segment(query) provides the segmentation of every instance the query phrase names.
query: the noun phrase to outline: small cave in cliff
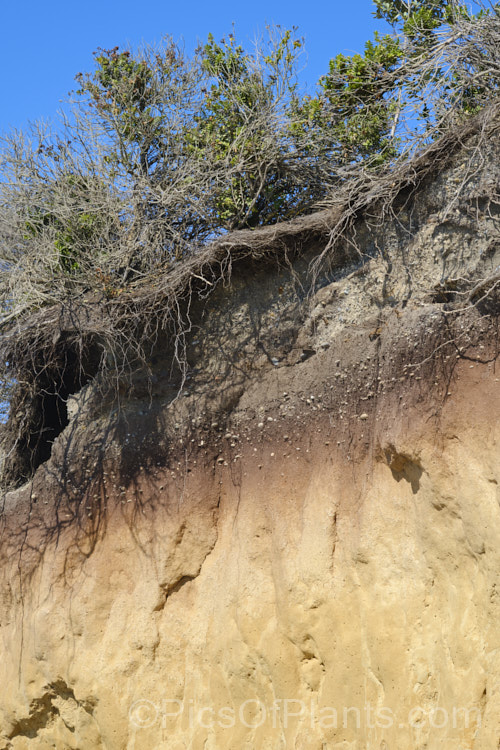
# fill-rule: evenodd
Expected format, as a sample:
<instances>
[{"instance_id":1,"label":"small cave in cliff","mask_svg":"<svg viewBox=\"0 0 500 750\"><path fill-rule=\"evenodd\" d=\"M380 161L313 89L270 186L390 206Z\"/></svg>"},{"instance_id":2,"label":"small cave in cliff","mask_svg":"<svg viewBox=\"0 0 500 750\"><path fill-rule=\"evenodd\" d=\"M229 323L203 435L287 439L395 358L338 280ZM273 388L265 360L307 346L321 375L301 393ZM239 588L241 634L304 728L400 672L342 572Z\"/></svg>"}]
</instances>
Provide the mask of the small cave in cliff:
<instances>
[{"instance_id":1,"label":"small cave in cliff","mask_svg":"<svg viewBox=\"0 0 500 750\"><path fill-rule=\"evenodd\" d=\"M78 346L65 342L62 337L57 344L57 353L48 364L34 361L31 376L24 382L18 382L14 388L10 408L10 417L5 429L4 445L8 446L3 472L4 478L9 486L19 486L32 477L38 467L50 458L53 443L69 423L67 403L68 397L78 392L95 377L99 368L101 353L99 347L92 343Z\"/></svg>"}]
</instances>

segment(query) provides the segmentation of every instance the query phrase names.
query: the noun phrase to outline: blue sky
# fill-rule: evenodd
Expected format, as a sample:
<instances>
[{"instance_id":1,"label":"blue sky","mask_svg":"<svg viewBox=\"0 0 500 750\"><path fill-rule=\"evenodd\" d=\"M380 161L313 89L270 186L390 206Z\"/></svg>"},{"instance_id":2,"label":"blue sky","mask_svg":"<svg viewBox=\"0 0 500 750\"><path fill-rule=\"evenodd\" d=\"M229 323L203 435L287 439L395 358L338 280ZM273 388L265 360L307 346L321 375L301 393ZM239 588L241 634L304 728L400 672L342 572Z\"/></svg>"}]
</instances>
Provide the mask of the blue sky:
<instances>
[{"instance_id":1,"label":"blue sky","mask_svg":"<svg viewBox=\"0 0 500 750\"><path fill-rule=\"evenodd\" d=\"M384 25L372 17L374 6L371 0L332 0L326 3L318 0L247 0L239 4L229 0L211 2L196 0L180 0L165 2L158 0L87 0L81 3L72 3L67 0L4 0L0 18L0 131L22 127L30 120L52 118L75 85L74 77L77 73L92 70L92 53L97 47L110 48L116 45L137 47L142 41L153 43L165 35L184 40L186 50L190 51L211 32L218 39L229 32L234 21L237 39L246 47L271 22L285 27L298 26L300 35L305 37L307 54L302 75L302 81L313 85L320 75L327 71L329 59L339 52L362 51L364 44L376 28L385 30Z\"/></svg>"}]
</instances>

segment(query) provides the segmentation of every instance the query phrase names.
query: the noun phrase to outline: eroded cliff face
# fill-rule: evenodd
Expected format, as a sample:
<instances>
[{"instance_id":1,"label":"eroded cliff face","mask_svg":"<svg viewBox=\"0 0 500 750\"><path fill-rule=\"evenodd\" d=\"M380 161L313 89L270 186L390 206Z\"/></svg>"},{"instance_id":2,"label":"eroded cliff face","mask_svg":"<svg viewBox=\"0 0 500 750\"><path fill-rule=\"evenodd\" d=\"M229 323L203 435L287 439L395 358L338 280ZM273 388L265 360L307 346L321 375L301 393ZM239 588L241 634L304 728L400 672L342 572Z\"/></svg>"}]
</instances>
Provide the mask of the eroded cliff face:
<instances>
[{"instance_id":1,"label":"eroded cliff face","mask_svg":"<svg viewBox=\"0 0 500 750\"><path fill-rule=\"evenodd\" d=\"M39 468L32 482L5 496L2 517L0 628L2 650L0 692L1 748L100 748L361 750L490 749L500 747L500 558L498 304L494 293L456 309L447 304L461 277L483 279L498 267L498 205L485 201L498 177L495 145L463 189L460 158L412 197L403 196L394 219L369 223L361 217L353 230L357 249L347 243L311 298L304 297L306 268L322 247L306 246L301 256L279 267L246 263L234 268L232 282L195 306L184 381L172 371L169 347L159 342L149 378L139 372L120 404L103 402L93 383L68 403L70 423L54 444L51 459Z\"/></svg>"}]
</instances>

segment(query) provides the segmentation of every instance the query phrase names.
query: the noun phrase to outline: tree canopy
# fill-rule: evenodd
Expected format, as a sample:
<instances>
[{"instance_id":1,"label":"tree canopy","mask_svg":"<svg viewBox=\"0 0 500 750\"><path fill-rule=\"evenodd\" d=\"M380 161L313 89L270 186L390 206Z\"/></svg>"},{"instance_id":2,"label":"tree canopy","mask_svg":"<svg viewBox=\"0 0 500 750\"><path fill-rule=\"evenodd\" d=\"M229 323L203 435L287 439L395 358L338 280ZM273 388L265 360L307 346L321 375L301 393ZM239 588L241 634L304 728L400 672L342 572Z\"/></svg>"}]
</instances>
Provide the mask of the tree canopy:
<instances>
[{"instance_id":1,"label":"tree canopy","mask_svg":"<svg viewBox=\"0 0 500 750\"><path fill-rule=\"evenodd\" d=\"M212 36L190 57L170 38L157 48L97 50L94 71L78 74L75 96L62 124L53 131L35 123L29 132L5 134L1 154L0 216L1 294L9 315L60 300L62 296L98 286L104 272L116 294L126 283L139 283L149 272L164 269L226 231L270 224L312 211L347 181L354 169L383 170L488 102L498 89L498 6L472 14L462 4L448 0L376 0L374 14L392 25L392 32L367 41L363 54L335 56L313 92L302 92L297 79L298 61L305 45L294 29L269 28L268 39L254 50L245 50L232 33L218 42ZM24 283L29 272L31 289Z\"/></svg>"}]
</instances>

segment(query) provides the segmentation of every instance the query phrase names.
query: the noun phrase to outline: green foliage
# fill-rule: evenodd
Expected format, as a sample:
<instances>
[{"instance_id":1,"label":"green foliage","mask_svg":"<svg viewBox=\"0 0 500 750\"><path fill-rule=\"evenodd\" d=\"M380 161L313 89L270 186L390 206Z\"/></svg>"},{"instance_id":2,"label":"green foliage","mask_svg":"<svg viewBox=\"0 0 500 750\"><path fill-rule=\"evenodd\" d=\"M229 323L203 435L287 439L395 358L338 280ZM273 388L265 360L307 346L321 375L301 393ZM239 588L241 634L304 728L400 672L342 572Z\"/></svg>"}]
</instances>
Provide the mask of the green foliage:
<instances>
[{"instance_id":1,"label":"green foliage","mask_svg":"<svg viewBox=\"0 0 500 750\"><path fill-rule=\"evenodd\" d=\"M451 19L455 3L448 0L412 0L374 0L376 10L374 14L376 18L386 20L390 25L402 27L410 36L420 29L422 33L435 29L442 23Z\"/></svg>"},{"instance_id":2,"label":"green foliage","mask_svg":"<svg viewBox=\"0 0 500 750\"><path fill-rule=\"evenodd\" d=\"M302 41L294 38L292 30L286 30L259 63L237 43L233 34L219 43L210 35L207 43L199 51L201 66L208 76L201 105L185 135L189 153L211 165L215 175L219 173L221 167L232 174L232 179L215 194L212 210L220 223L225 228L251 227L285 218L300 200L299 191L291 185L286 173L287 143L283 133L273 126L277 104L289 101L296 89L294 77L297 57L302 47Z\"/></svg>"},{"instance_id":3,"label":"green foliage","mask_svg":"<svg viewBox=\"0 0 500 750\"><path fill-rule=\"evenodd\" d=\"M403 33L408 40L422 44L428 43L431 39L434 31L444 24L452 24L459 19L473 20L482 17L487 11L480 9L474 15L467 6L457 0L405 0L374 0L376 10L374 14L376 18L385 20L396 29Z\"/></svg>"},{"instance_id":4,"label":"green foliage","mask_svg":"<svg viewBox=\"0 0 500 750\"><path fill-rule=\"evenodd\" d=\"M381 36L376 33L373 41L366 42L364 55L356 54L350 57L340 54L330 61L329 73L320 79L320 93L318 99L308 102L315 107L320 127L329 129L332 135L332 141L340 150L341 159L346 162L366 159L378 165L396 154L396 143L391 134L397 103L395 96L395 78L393 74L403 55L399 39L389 35Z\"/></svg>"},{"instance_id":5,"label":"green foliage","mask_svg":"<svg viewBox=\"0 0 500 750\"><path fill-rule=\"evenodd\" d=\"M131 174L149 175L162 159L161 151L164 132L164 117L167 104L158 95L162 82L169 79L170 87L183 84L177 76L182 73L183 60L174 44L170 41L162 54L155 55L154 60L135 59L128 50L120 51L118 47L107 50L101 48L95 56L96 70L92 73L76 75L80 86L76 93L82 97L89 97L91 110L111 138L108 159L110 163L122 166Z\"/></svg>"}]
</instances>

